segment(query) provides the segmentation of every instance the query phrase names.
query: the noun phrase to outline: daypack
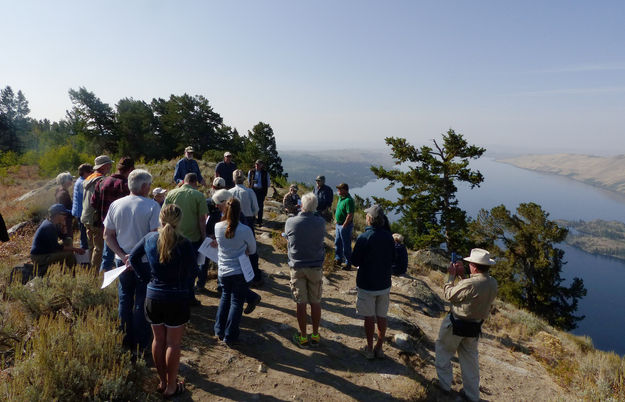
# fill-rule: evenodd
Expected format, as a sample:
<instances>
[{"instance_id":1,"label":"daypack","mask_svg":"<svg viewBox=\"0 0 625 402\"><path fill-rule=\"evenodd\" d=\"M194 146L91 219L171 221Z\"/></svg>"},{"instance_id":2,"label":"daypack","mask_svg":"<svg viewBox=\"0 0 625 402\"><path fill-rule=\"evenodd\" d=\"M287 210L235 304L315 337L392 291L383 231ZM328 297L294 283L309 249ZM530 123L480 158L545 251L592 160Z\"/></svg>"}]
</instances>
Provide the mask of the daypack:
<instances>
[{"instance_id":1,"label":"daypack","mask_svg":"<svg viewBox=\"0 0 625 402\"><path fill-rule=\"evenodd\" d=\"M90 202L91 198L95 191L96 184L100 181L106 177L102 175L94 178L90 180L83 183L84 187L82 205L83 207L81 217L81 222L85 225L97 226L97 225L101 224L101 219L100 212L93 207Z\"/></svg>"}]
</instances>

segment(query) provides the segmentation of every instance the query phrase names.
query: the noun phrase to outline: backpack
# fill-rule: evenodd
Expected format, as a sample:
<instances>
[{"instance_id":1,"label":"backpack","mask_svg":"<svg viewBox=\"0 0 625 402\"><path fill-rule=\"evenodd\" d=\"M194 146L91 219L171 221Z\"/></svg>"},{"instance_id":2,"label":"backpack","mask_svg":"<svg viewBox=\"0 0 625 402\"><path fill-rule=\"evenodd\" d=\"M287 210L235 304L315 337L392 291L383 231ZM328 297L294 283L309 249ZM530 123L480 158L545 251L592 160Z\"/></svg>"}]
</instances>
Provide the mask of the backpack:
<instances>
[{"instance_id":1,"label":"backpack","mask_svg":"<svg viewBox=\"0 0 625 402\"><path fill-rule=\"evenodd\" d=\"M104 176L99 176L89 181L84 183L85 185L83 193L83 198L82 202L83 206L81 217L80 219L83 224L86 225L96 226L102 223L101 220L100 211L98 211L92 206L90 202L91 198L95 191L96 184L100 181L106 177Z\"/></svg>"}]
</instances>

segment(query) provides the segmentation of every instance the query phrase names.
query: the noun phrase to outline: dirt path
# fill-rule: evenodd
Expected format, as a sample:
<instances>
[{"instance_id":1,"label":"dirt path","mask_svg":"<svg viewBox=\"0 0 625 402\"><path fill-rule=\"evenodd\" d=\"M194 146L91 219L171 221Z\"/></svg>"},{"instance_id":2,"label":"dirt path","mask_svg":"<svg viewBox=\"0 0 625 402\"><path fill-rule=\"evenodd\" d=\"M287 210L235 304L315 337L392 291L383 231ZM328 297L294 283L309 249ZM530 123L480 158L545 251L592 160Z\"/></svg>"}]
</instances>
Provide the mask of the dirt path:
<instances>
[{"instance_id":1,"label":"dirt path","mask_svg":"<svg viewBox=\"0 0 625 402\"><path fill-rule=\"evenodd\" d=\"M462 400L458 392L461 388L458 364L454 361L455 391L448 395L441 394L430 382L436 376L434 366L434 344L444 307L440 294L441 290L425 278L393 278L385 360L368 361L356 351L364 344L363 322L355 314L355 272L340 271L331 274L324 283L322 306L321 345L318 349L300 349L290 341L296 329L295 305L290 296L288 269L286 255L275 251L270 236L271 229L263 228L257 231L262 268L267 275L266 284L258 291L263 301L251 315L244 315L241 324L241 344L233 350L219 343L214 336L213 326L218 303L215 279L208 283L209 294L198 295L203 305L192 309L192 318L185 336L180 373L186 382L188 391L176 400L254 400L271 401L400 400L432 400L451 401ZM542 366L530 356L504 347L495 337L486 333L480 344L480 357L482 398L486 400L548 400L565 398L564 391L553 382Z\"/></svg>"}]
</instances>

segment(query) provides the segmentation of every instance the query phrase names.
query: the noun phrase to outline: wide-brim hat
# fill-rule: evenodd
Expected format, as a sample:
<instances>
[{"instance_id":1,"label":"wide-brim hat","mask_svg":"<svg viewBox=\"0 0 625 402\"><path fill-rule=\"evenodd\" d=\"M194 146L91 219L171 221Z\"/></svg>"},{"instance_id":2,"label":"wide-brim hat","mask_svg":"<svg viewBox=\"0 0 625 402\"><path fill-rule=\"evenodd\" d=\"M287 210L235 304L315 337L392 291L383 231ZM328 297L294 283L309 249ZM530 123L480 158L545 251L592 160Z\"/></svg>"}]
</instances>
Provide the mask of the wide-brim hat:
<instances>
[{"instance_id":1,"label":"wide-brim hat","mask_svg":"<svg viewBox=\"0 0 625 402\"><path fill-rule=\"evenodd\" d=\"M472 249L469 257L463 259L468 262L472 262L479 265L493 265L496 263L495 260L490 258L490 253L486 250L478 248Z\"/></svg>"},{"instance_id":2,"label":"wide-brim hat","mask_svg":"<svg viewBox=\"0 0 625 402\"><path fill-rule=\"evenodd\" d=\"M94 161L94 164L93 169L96 170L105 165L114 163L114 162L109 156L105 155L101 155L97 157L96 157Z\"/></svg>"}]
</instances>

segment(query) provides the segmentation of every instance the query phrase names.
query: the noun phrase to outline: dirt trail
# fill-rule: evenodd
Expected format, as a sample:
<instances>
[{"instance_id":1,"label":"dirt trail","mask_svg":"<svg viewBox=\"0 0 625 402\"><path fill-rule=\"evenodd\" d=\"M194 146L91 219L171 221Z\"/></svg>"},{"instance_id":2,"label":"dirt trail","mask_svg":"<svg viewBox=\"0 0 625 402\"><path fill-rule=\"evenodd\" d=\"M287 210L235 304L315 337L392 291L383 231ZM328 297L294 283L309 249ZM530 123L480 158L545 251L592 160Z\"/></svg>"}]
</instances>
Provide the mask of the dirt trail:
<instances>
[{"instance_id":1,"label":"dirt trail","mask_svg":"<svg viewBox=\"0 0 625 402\"><path fill-rule=\"evenodd\" d=\"M194 308L184 341L180 374L185 380L188 390L176 400L258 400L267 401L404 400L431 400L450 401L463 400L458 392L462 388L458 363L454 362L455 390L449 396L442 393L430 383L436 376L434 366L434 345L444 308L441 298L441 289L424 277L407 277L393 278L385 360L368 361L357 352L364 343L363 321L355 315L355 271L340 271L332 273L324 283L322 306L321 345L315 349L300 349L290 341L296 329L295 306L290 294L287 258L285 253L274 251L270 233L280 229L280 222L270 222L276 229L262 228L256 231L262 268L267 275L266 283L258 292L262 297L262 302L251 315L244 315L241 324L241 344L233 350L220 343L214 335L213 326L218 303L215 279L207 283L208 294L198 295L203 305ZM480 342L481 397L486 400L551 400L565 398L565 391L555 384L542 366L529 355L506 348L492 335L486 333Z\"/></svg>"}]
</instances>

